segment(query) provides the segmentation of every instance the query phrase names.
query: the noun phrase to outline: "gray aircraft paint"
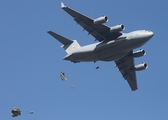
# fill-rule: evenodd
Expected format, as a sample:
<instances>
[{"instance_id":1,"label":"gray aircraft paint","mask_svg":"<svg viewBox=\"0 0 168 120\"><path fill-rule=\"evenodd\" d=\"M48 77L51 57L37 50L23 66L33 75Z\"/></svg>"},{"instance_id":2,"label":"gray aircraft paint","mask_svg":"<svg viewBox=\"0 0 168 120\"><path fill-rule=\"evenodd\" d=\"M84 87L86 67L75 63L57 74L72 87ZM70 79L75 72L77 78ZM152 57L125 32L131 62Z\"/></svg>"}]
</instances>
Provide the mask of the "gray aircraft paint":
<instances>
[{"instance_id":1,"label":"gray aircraft paint","mask_svg":"<svg viewBox=\"0 0 168 120\"><path fill-rule=\"evenodd\" d=\"M84 30L88 31L88 33L92 35L95 39L99 41L99 42L92 44L84 46L80 46L78 42L75 40L71 40L51 31L47 32L63 44L62 48L63 47L67 53L67 55L62 59L67 60L75 63L80 62L86 62L107 61L114 61L119 69L122 75L128 82L130 86L133 91L138 89L135 71L147 69L147 64L145 63L140 64L136 66L134 64L134 58L135 56L133 50L142 46L152 38L154 34L152 31L146 30L138 30L131 32L127 33L123 33L120 31L124 30L124 26L121 24L111 27L109 27L103 24L103 23L108 21L108 18L105 16L100 17L96 19L92 19L66 6L62 3L61 4L61 8L71 15L78 24L82 26ZM136 57L140 57L144 55L141 50L136 53Z\"/></svg>"}]
</instances>

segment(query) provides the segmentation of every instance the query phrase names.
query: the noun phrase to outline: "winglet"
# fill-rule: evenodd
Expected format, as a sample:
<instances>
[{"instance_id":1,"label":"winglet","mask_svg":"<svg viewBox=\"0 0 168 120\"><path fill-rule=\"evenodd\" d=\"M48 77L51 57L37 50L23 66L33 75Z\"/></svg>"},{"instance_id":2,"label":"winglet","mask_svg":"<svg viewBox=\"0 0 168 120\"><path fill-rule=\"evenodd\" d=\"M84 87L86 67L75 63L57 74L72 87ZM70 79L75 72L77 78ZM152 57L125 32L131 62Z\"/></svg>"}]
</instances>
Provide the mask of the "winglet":
<instances>
[{"instance_id":1,"label":"winglet","mask_svg":"<svg viewBox=\"0 0 168 120\"><path fill-rule=\"evenodd\" d=\"M61 8L65 8L66 7L62 1L61 4Z\"/></svg>"}]
</instances>

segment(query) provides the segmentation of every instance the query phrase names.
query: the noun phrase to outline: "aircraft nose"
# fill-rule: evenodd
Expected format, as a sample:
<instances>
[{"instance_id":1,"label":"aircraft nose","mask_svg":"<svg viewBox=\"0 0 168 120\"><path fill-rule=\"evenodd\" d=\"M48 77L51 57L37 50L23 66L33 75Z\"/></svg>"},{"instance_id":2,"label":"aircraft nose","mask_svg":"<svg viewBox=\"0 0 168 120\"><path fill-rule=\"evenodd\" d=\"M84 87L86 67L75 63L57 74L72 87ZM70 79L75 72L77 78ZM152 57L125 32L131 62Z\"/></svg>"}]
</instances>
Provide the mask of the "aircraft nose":
<instances>
[{"instance_id":1,"label":"aircraft nose","mask_svg":"<svg viewBox=\"0 0 168 120\"><path fill-rule=\"evenodd\" d=\"M150 30L149 34L152 38L154 35L155 34L151 31Z\"/></svg>"},{"instance_id":2,"label":"aircraft nose","mask_svg":"<svg viewBox=\"0 0 168 120\"><path fill-rule=\"evenodd\" d=\"M154 33L151 31L147 30L147 33L150 38L154 36Z\"/></svg>"}]
</instances>

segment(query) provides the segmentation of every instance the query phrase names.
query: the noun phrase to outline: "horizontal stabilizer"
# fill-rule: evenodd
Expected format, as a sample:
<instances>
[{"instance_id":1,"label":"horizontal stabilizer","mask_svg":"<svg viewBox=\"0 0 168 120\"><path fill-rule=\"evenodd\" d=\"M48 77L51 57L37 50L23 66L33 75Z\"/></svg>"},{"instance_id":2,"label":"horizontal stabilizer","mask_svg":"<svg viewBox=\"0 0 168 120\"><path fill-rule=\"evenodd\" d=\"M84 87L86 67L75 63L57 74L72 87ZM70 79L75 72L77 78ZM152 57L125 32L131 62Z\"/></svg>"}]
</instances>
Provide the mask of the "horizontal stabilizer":
<instances>
[{"instance_id":1,"label":"horizontal stabilizer","mask_svg":"<svg viewBox=\"0 0 168 120\"><path fill-rule=\"evenodd\" d=\"M68 39L69 38L66 38L58 34L51 31L48 31L48 33L60 42L64 45L65 45L73 43L73 41Z\"/></svg>"}]
</instances>

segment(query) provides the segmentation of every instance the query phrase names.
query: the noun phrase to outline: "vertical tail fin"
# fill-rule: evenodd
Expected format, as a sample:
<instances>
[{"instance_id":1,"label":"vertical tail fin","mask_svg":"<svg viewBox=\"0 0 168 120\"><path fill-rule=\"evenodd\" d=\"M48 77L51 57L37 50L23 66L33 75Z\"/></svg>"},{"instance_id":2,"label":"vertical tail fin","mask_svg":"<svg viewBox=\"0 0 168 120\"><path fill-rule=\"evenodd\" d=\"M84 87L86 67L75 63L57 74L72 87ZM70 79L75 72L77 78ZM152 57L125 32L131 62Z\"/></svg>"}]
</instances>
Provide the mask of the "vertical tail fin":
<instances>
[{"instance_id":1,"label":"vertical tail fin","mask_svg":"<svg viewBox=\"0 0 168 120\"><path fill-rule=\"evenodd\" d=\"M81 47L76 40L71 40L60 35L51 31L48 31L48 33L64 45L62 46L65 50L67 53L73 52L72 51L77 49Z\"/></svg>"}]
</instances>

